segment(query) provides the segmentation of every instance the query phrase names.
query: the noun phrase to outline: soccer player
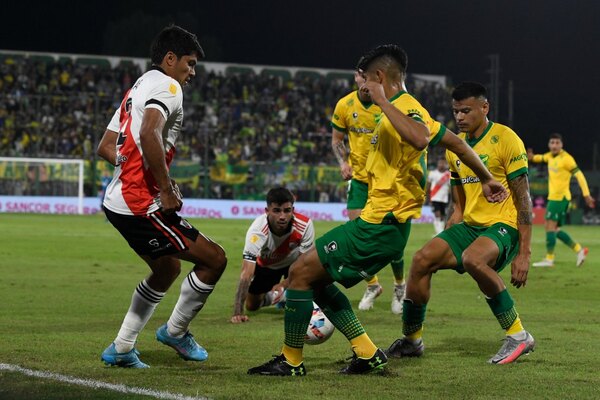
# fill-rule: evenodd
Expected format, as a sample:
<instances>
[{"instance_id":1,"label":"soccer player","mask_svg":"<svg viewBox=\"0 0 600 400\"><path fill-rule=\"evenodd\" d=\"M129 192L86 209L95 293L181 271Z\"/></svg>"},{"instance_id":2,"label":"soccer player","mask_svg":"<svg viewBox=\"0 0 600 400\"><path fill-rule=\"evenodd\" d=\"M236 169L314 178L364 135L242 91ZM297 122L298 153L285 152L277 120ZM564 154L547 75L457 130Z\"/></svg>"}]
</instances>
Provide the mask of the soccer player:
<instances>
[{"instance_id":1,"label":"soccer player","mask_svg":"<svg viewBox=\"0 0 600 400\"><path fill-rule=\"evenodd\" d=\"M350 342L354 355L350 363L339 372L347 374L360 374L382 369L388 361L383 351L375 346L354 313L348 299L333 283L338 282L348 288L375 274L403 251L409 235L411 219L419 216L424 199L425 175L425 149L429 143L438 142L445 135L450 147L464 154L463 161L486 174L482 180L487 198L502 200L507 194L499 182L493 180L475 153L455 135L445 132L430 116L417 100L403 90L407 61L406 53L396 45L383 45L375 48L365 55L359 66L366 81L361 90L368 91L373 102L381 107L383 114L374 132L366 167L368 179L368 199L360 217L335 228L316 240L314 247L293 263L290 269L284 320L285 338L281 354L266 363L248 370L248 374L301 376L306 374L303 359L304 338L312 313L314 300L333 324Z\"/></svg>"},{"instance_id":2,"label":"soccer player","mask_svg":"<svg viewBox=\"0 0 600 400\"><path fill-rule=\"evenodd\" d=\"M176 143L181 131L183 115L183 98L182 89L195 75L194 69L198 59L204 57L204 53L195 35L177 26L172 25L162 30L154 40L151 49L152 68L140 77L128 91L105 131L98 148L98 155L116 166L113 179L107 189L103 205L107 218L126 240L131 248L149 265L151 272L134 290L129 308L114 342L105 349L100 358L107 364L121 367L144 368L149 367L138 358L139 352L134 347L138 336L169 288L181 271L181 260L193 262L193 269L182 282L179 299L168 321L157 330L156 337L158 341L173 348L185 360L202 361L207 359L207 352L194 339L188 329L191 321L203 307L226 266L227 260L223 248L202 234L176 213L182 206L181 194L169 175L169 166L174 156Z\"/></svg>"},{"instance_id":3,"label":"soccer player","mask_svg":"<svg viewBox=\"0 0 600 400\"><path fill-rule=\"evenodd\" d=\"M506 333L504 344L488 362L495 364L506 364L533 350L535 345L534 339L523 327L513 301L499 273L505 266L511 263L511 283L517 288L525 286L529 269L532 214L528 180L527 155L522 141L509 127L487 120L489 107L486 90L480 83L466 82L457 86L453 92L453 112L461 135L479 155L496 180L507 186L513 196L500 203L491 204L483 198L478 179L469 167L465 165L449 150L446 154L451 171L454 202L454 210L449 219L447 229L430 241L414 255L407 281L407 294L404 302L403 325L404 337L395 341L386 352L393 357L420 356L424 350L422 336L426 307L429 300L432 275L440 269L453 269L460 274L466 272L474 279L485 296L494 315Z\"/></svg>"},{"instance_id":4,"label":"soccer player","mask_svg":"<svg viewBox=\"0 0 600 400\"><path fill-rule=\"evenodd\" d=\"M571 248L576 254L576 266L582 266L588 253L588 248L582 247L580 243L574 241L568 233L561 228L565 221L566 214L569 208L571 198L570 185L571 177L575 176L580 187L585 201L588 207L594 208L595 204L594 198L590 194L586 178L578 167L573 157L563 149L562 135L555 133L550 136L548 146L550 151L544 154L534 154L532 150L528 149L528 160L537 163L546 163L548 167L548 176L549 188L547 208L545 217L546 243L547 252L544 259L533 264L534 267L552 267L554 263L554 251L557 238Z\"/></svg>"},{"instance_id":5,"label":"soccer player","mask_svg":"<svg viewBox=\"0 0 600 400\"><path fill-rule=\"evenodd\" d=\"M381 115L381 109L371 101L367 92L356 90L341 98L337 103L331 120L332 134L332 150L339 164L342 178L349 181L347 204L348 218L352 220L358 218L367 201L368 182L366 168L366 162L370 147L371 138L377 122ZM404 262L401 257L390 262L394 276L394 292L391 305L392 312L396 314L402 314L402 303L405 289L404 278ZM379 282L377 274L367 281L367 286L363 296L358 305L359 310L367 311L373 308L375 299L382 293L383 289ZM359 88L365 83L364 79L359 72L355 71L354 76L355 82ZM344 141L346 135L348 136L349 152L346 148Z\"/></svg>"},{"instance_id":6,"label":"soccer player","mask_svg":"<svg viewBox=\"0 0 600 400\"><path fill-rule=\"evenodd\" d=\"M261 307L275 304L284 298L284 292L287 286L287 279L289 267L300 255L307 252L313 244L315 233L312 220L305 216L294 211L294 196L289 190L283 187L270 189L266 198L267 206L264 214L256 218L246 233L246 241L243 253L243 263L234 304L234 311L230 321L234 323L248 322L249 317L243 313L244 303L248 311L256 311Z\"/></svg>"},{"instance_id":7,"label":"soccer player","mask_svg":"<svg viewBox=\"0 0 600 400\"><path fill-rule=\"evenodd\" d=\"M442 158L438 160L436 169L428 173L427 178L427 185L426 192L429 193L430 202L434 213L434 229L436 235L442 232L445 226L446 210L449 201L450 187L450 174L446 160Z\"/></svg>"}]
</instances>

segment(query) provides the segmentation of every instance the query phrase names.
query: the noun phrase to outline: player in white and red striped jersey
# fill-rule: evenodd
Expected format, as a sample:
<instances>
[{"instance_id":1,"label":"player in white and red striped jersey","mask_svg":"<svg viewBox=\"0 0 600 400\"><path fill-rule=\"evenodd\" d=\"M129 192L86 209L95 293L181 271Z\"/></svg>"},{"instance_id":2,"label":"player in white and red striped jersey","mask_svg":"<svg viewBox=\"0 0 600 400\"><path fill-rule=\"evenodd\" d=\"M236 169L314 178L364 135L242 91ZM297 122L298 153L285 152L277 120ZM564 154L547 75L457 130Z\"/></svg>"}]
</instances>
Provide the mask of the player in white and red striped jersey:
<instances>
[{"instance_id":1,"label":"player in white and red striped jersey","mask_svg":"<svg viewBox=\"0 0 600 400\"><path fill-rule=\"evenodd\" d=\"M195 36L174 24L162 30L152 43L152 69L140 77L126 94L119 108L110 122L98 147L98 155L116 166L113 179L106 191L103 206L107 218L151 269L150 275L139 284L133 294L130 306L115 340L102 354L101 359L107 364L121 367L146 368L134 346L138 336L169 288L181 271L181 260L191 261L195 266L182 283L180 297L167 323L161 326L156 333L157 340L173 348L186 360L203 361L208 355L188 331L191 321L202 308L228 263L223 248L205 236L176 213L182 206L181 194L169 175L169 167L174 156L177 139L180 133L183 119L183 87L194 77L197 60L204 57L204 53Z\"/></svg>"},{"instance_id":2,"label":"player in white and red striped jersey","mask_svg":"<svg viewBox=\"0 0 600 400\"><path fill-rule=\"evenodd\" d=\"M429 198L434 214L434 220L433 224L436 235L442 232L445 228L446 216L446 210L449 202L450 190L450 172L448 169L448 165L445 159L442 158L438 160L437 167L435 170L428 172L427 179L427 185L426 192L429 193Z\"/></svg>"},{"instance_id":3,"label":"player in white and red striped jersey","mask_svg":"<svg viewBox=\"0 0 600 400\"><path fill-rule=\"evenodd\" d=\"M231 319L231 323L239 323L249 321L248 316L244 314L244 305L247 310L254 311L263 306L271 305L279 301L287 285L287 276L290 265L302 254L307 252L313 245L315 234L313 223L309 218L299 213L294 212L294 196L287 188L278 187L270 190L267 194L267 206L264 214L256 218L247 231L243 255L242 269L235 298L233 315Z\"/></svg>"}]
</instances>

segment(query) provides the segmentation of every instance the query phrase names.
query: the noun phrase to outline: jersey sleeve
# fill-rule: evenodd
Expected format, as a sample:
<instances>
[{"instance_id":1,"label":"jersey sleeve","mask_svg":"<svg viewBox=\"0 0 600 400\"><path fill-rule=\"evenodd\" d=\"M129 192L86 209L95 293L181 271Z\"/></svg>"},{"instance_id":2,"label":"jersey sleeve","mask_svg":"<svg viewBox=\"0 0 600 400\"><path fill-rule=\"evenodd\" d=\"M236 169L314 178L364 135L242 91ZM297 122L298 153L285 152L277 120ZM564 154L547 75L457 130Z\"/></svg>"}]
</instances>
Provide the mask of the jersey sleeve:
<instances>
[{"instance_id":1,"label":"jersey sleeve","mask_svg":"<svg viewBox=\"0 0 600 400\"><path fill-rule=\"evenodd\" d=\"M119 133L120 129L120 119L121 107L118 107L110 121L106 129L115 132Z\"/></svg>"},{"instance_id":2,"label":"jersey sleeve","mask_svg":"<svg viewBox=\"0 0 600 400\"><path fill-rule=\"evenodd\" d=\"M506 140L503 141L503 165L505 169L507 180L511 180L521 175L528 173L528 157L522 140L515 133L511 131L509 135L506 135Z\"/></svg>"},{"instance_id":3,"label":"jersey sleeve","mask_svg":"<svg viewBox=\"0 0 600 400\"><path fill-rule=\"evenodd\" d=\"M347 133L347 126L345 118L347 111L347 106L346 102L345 97L338 101L334 110L330 123L331 127L341 132Z\"/></svg>"},{"instance_id":4,"label":"jersey sleeve","mask_svg":"<svg viewBox=\"0 0 600 400\"><path fill-rule=\"evenodd\" d=\"M266 235L261 232L253 230L252 228L248 230L246 235L246 239L243 252L243 259L248 261L255 262L259 256L262 248L265 243L267 238Z\"/></svg>"},{"instance_id":5,"label":"jersey sleeve","mask_svg":"<svg viewBox=\"0 0 600 400\"><path fill-rule=\"evenodd\" d=\"M533 157L532 162L537 163L547 163L550 157L550 153L547 153L543 154L535 154Z\"/></svg>"},{"instance_id":6,"label":"jersey sleeve","mask_svg":"<svg viewBox=\"0 0 600 400\"><path fill-rule=\"evenodd\" d=\"M308 252L309 250L313 245L315 237L315 231L314 226L312 220L309 220L306 227L299 250L301 254Z\"/></svg>"},{"instance_id":7,"label":"jersey sleeve","mask_svg":"<svg viewBox=\"0 0 600 400\"><path fill-rule=\"evenodd\" d=\"M438 144L446 133L448 131L447 130L446 126L435 120L433 120L433 122L430 128L430 138L429 147L432 147Z\"/></svg>"},{"instance_id":8,"label":"jersey sleeve","mask_svg":"<svg viewBox=\"0 0 600 400\"><path fill-rule=\"evenodd\" d=\"M145 108L153 108L159 110L163 115L166 120L170 115L174 113L181 107L183 100L183 96L181 86L176 81L172 80L170 81L162 81L154 87L152 91L149 94L145 104Z\"/></svg>"},{"instance_id":9,"label":"jersey sleeve","mask_svg":"<svg viewBox=\"0 0 600 400\"><path fill-rule=\"evenodd\" d=\"M576 179L581 189L583 197L586 197L590 195L590 191L585 177L582 172L577 165L575 160L570 154L565 161L565 167Z\"/></svg>"},{"instance_id":10,"label":"jersey sleeve","mask_svg":"<svg viewBox=\"0 0 600 400\"><path fill-rule=\"evenodd\" d=\"M450 182L451 186L461 185L462 184L456 165L456 160L453 153L448 150L446 150L446 159L449 167L450 175Z\"/></svg>"}]
</instances>

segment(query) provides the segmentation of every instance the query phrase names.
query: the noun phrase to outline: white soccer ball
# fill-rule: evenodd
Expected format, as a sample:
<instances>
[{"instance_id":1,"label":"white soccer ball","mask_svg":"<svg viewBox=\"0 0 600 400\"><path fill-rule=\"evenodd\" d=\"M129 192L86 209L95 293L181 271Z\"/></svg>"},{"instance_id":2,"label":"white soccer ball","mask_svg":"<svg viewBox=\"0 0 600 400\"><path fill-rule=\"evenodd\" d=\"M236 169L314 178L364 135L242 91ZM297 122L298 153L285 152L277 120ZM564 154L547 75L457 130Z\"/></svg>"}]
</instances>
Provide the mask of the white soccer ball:
<instances>
[{"instance_id":1,"label":"white soccer ball","mask_svg":"<svg viewBox=\"0 0 600 400\"><path fill-rule=\"evenodd\" d=\"M320 344L329 339L335 330L334 326L331 322L325 315L317 304L313 302L313 312L307 331L305 338L305 344L314 345Z\"/></svg>"}]
</instances>

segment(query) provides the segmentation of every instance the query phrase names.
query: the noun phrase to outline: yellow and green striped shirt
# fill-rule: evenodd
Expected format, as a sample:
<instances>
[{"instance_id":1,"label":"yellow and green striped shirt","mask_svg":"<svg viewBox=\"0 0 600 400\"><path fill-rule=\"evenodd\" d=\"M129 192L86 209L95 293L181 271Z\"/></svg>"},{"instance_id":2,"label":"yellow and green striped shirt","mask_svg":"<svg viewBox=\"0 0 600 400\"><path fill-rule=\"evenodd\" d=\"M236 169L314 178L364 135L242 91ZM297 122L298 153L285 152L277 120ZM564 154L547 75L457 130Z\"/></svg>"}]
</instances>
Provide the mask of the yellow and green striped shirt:
<instances>
[{"instance_id":1,"label":"yellow and green striped shirt","mask_svg":"<svg viewBox=\"0 0 600 400\"><path fill-rule=\"evenodd\" d=\"M385 114L382 114L371 139L371 146L366 165L369 186L367 203L364 208L360 217L367 222L377 224L381 223L386 214L393 213L398 222L405 222L413 218L419 218L425 198L426 170L426 150L418 150L403 140ZM440 141L446 130L444 126L431 118L427 110L412 96L404 91L401 91L390 100L394 106L406 115L425 124L430 132L430 145L434 145Z\"/></svg>"},{"instance_id":2,"label":"yellow and green striped shirt","mask_svg":"<svg viewBox=\"0 0 600 400\"><path fill-rule=\"evenodd\" d=\"M528 172L528 158L523 142L513 130L506 126L490 121L480 137L473 140L469 140L466 133L462 132L458 136L466 141L478 155L495 180L499 182L509 191L508 181ZM466 203L463 212L464 222L471 226L486 227L501 222L517 228L517 211L511 195L503 203L491 203L487 201L482 192L482 187L479 179L471 169L460 161L457 155L447 150L446 155L451 173L451 185L461 185L465 193Z\"/></svg>"},{"instance_id":3,"label":"yellow and green striped shirt","mask_svg":"<svg viewBox=\"0 0 600 400\"><path fill-rule=\"evenodd\" d=\"M367 174L365 168L367 158L370 148L370 142L378 119L381 114L381 109L373 103L369 102L362 102L358 96L357 91L354 91L339 100L335 107L331 122L332 128L347 134L350 151L348 161L353 170L352 178L367 184Z\"/></svg>"},{"instance_id":4,"label":"yellow and green striped shirt","mask_svg":"<svg viewBox=\"0 0 600 400\"><path fill-rule=\"evenodd\" d=\"M531 162L538 163L546 163L548 167L549 187L548 200L559 201L565 199L571 201L570 185L571 177L575 176L582 191L583 196L590 196L590 191L585 177L578 167L573 157L563 149L554 157L550 151L544 154L535 154Z\"/></svg>"}]
</instances>

